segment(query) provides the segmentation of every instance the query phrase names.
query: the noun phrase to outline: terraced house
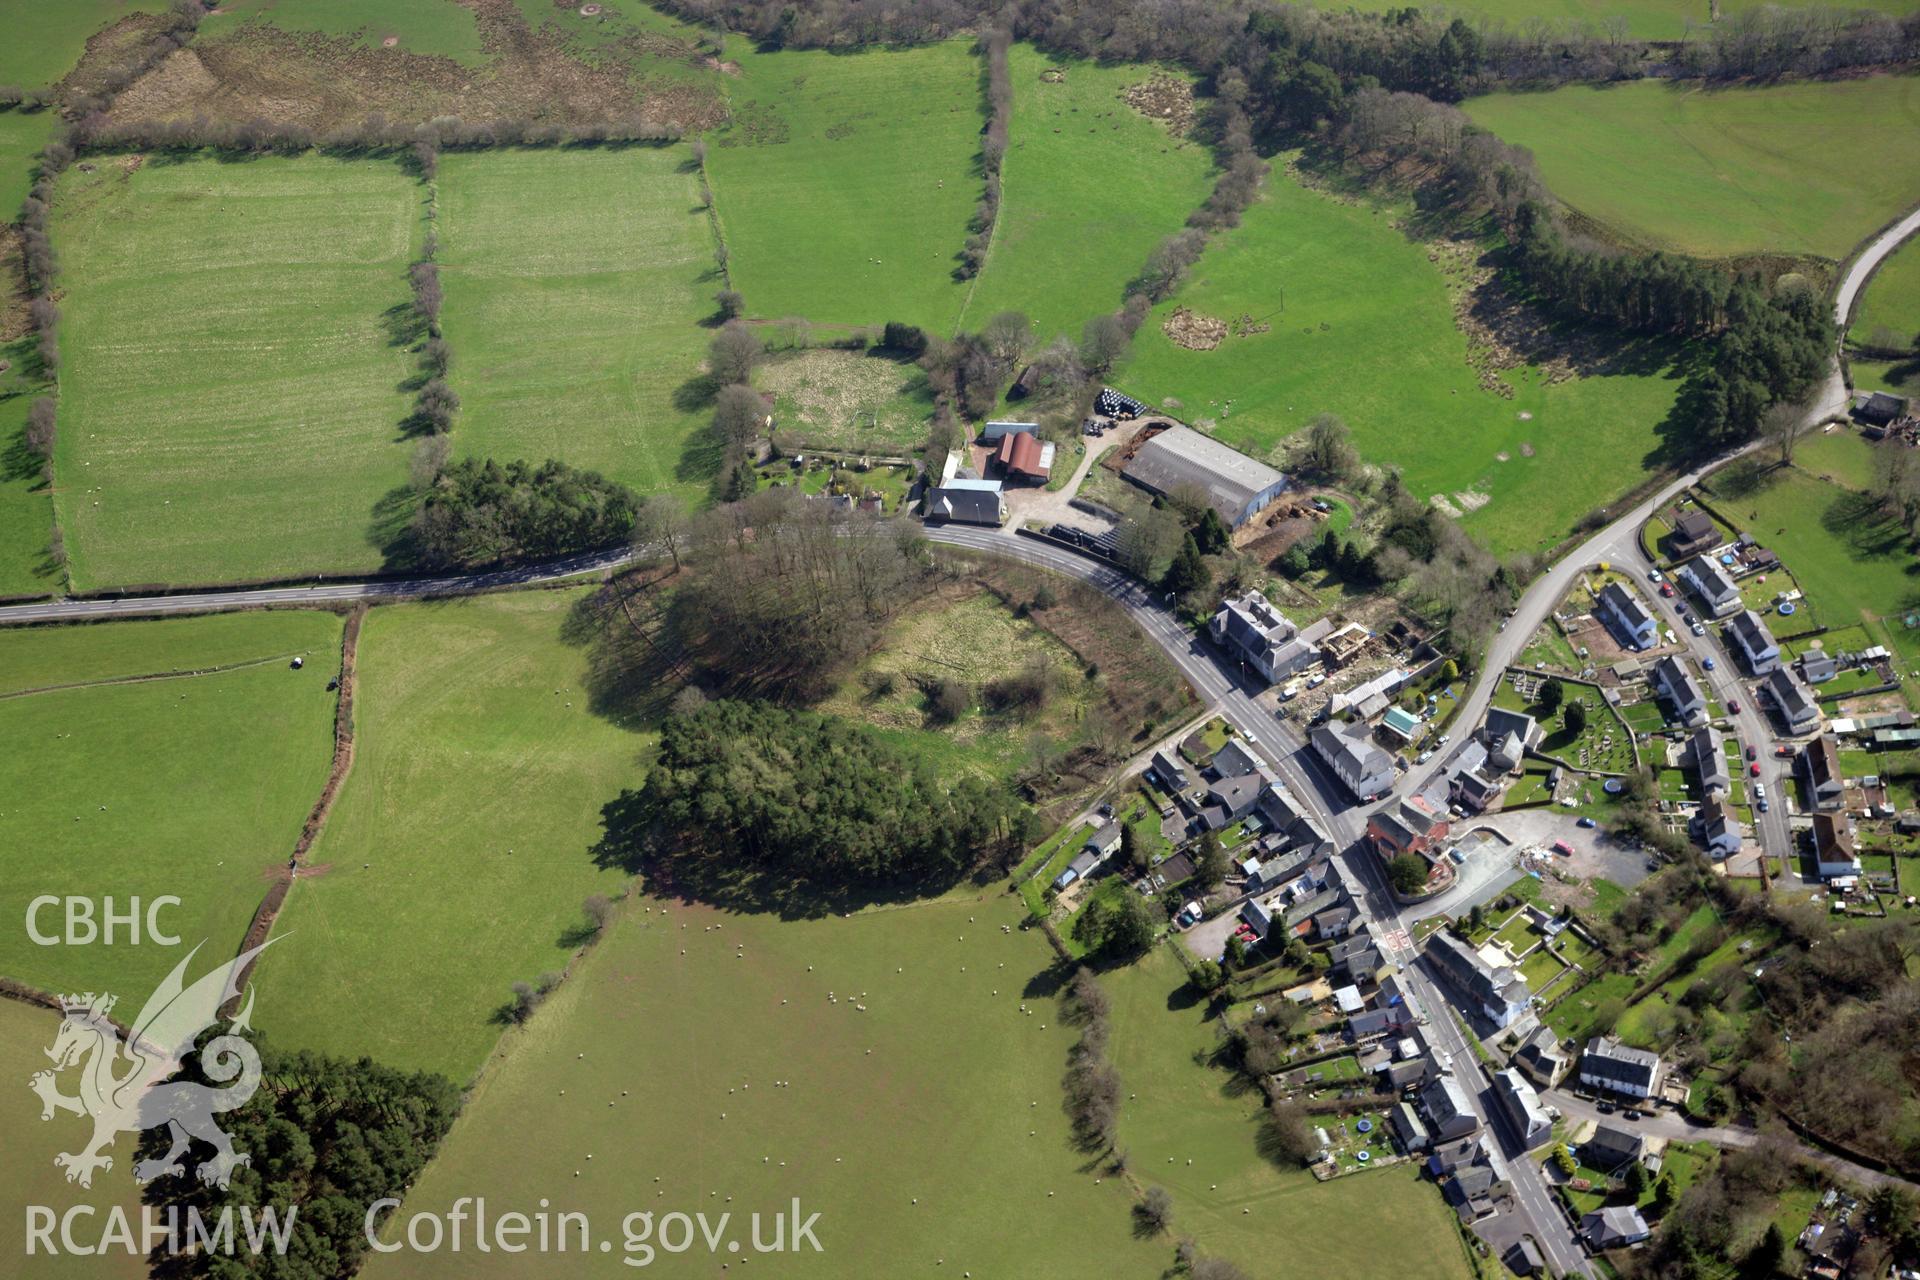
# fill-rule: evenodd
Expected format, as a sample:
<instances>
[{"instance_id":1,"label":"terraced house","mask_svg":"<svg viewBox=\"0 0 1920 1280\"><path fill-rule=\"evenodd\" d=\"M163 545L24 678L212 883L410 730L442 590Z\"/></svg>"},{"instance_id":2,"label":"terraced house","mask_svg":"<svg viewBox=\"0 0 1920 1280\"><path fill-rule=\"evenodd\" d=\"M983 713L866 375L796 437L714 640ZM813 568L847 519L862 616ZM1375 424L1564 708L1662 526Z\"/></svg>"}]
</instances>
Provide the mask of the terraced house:
<instances>
[{"instance_id":1,"label":"terraced house","mask_svg":"<svg viewBox=\"0 0 1920 1280\"><path fill-rule=\"evenodd\" d=\"M1441 929L1428 938L1423 954L1450 987L1463 997L1469 1008L1498 1029L1508 1026L1526 1012L1529 1006L1530 992L1524 980L1512 966L1490 962L1470 944L1447 929Z\"/></svg>"}]
</instances>

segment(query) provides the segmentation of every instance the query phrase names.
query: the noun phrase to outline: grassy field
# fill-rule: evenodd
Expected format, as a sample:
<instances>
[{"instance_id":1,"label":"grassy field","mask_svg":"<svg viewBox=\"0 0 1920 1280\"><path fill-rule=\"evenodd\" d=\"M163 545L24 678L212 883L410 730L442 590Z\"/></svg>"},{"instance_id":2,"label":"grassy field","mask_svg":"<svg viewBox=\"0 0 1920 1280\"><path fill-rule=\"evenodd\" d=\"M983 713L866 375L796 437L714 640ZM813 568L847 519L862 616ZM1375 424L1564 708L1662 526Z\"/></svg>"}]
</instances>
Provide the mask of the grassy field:
<instances>
[{"instance_id":1,"label":"grassy field","mask_svg":"<svg viewBox=\"0 0 1920 1280\"><path fill-rule=\"evenodd\" d=\"M713 460L689 443L703 437L704 407L685 400L687 384L696 384L710 335L698 323L713 311L712 243L686 147L484 152L444 157L438 176L445 334L456 355L450 381L463 400L452 439L459 453L502 458L555 458L601 471L643 490L705 486Z\"/></svg>"},{"instance_id":2,"label":"grassy field","mask_svg":"<svg viewBox=\"0 0 1920 1280\"><path fill-rule=\"evenodd\" d=\"M1872 361L1853 359L1848 361L1855 389L1884 390L1908 396L1920 396L1920 357L1902 361Z\"/></svg>"},{"instance_id":3,"label":"grassy field","mask_svg":"<svg viewBox=\"0 0 1920 1280\"><path fill-rule=\"evenodd\" d=\"M925 374L918 366L880 356L822 349L787 353L768 362L755 374L758 389L775 397L776 431L783 442L792 439L801 447L849 450L878 447L893 455L924 440L935 402Z\"/></svg>"},{"instance_id":4,"label":"grassy field","mask_svg":"<svg viewBox=\"0 0 1920 1280\"><path fill-rule=\"evenodd\" d=\"M1631 37L1646 40L1674 40L1709 26L1712 11L1707 0L1468 0L1448 8L1470 18L1481 17L1505 24L1510 29L1523 29L1531 20L1540 19L1556 26L1575 24L1596 28L1608 19L1624 18ZM1865 0L1852 8L1870 8L1896 14L1913 12L1913 0ZM1770 4L1772 0L1719 0L1718 11L1725 17ZM1364 0L1355 7L1364 11L1394 8L1385 0ZM1815 0L1790 0L1780 7L1792 8L1813 4Z\"/></svg>"},{"instance_id":5,"label":"grassy field","mask_svg":"<svg viewBox=\"0 0 1920 1280\"><path fill-rule=\"evenodd\" d=\"M646 741L589 712L581 685L585 657L558 637L574 592L532 592L445 603L382 607L368 615L360 644L355 764L310 864L327 870L297 884L275 929L285 939L263 971L262 1023L282 1043L438 1071L463 1081L477 1069L500 1033L490 1017L508 1000L510 983L563 967L585 895L618 891L618 877L596 870L588 851L599 835L600 806L642 777L635 757Z\"/></svg>"},{"instance_id":6,"label":"grassy field","mask_svg":"<svg viewBox=\"0 0 1920 1280\"><path fill-rule=\"evenodd\" d=\"M1905 532L1865 494L1816 477L1797 467L1764 473L1751 491L1724 472L1711 481L1722 498L1721 509L1781 556L1822 622L1837 629L1867 621L1870 633L1883 634L1902 656L1903 669L1920 664L1920 631L1903 626L1902 618L1920 606L1920 582L1916 581L1914 559Z\"/></svg>"},{"instance_id":7,"label":"grassy field","mask_svg":"<svg viewBox=\"0 0 1920 1280\"><path fill-rule=\"evenodd\" d=\"M10 110L0 112L0 209L9 221L15 218L32 185L36 157L61 121L55 111L26 112Z\"/></svg>"},{"instance_id":8,"label":"grassy field","mask_svg":"<svg viewBox=\"0 0 1920 1280\"><path fill-rule=\"evenodd\" d=\"M1207 196L1214 166L1206 148L1132 108L1123 97L1129 88L1171 73L1148 67L1077 62L1059 64L1024 43L1009 50L1014 105L1009 148L1002 167L1002 203L987 264L969 291L960 324L975 328L999 311L1020 309L1034 321L1040 341L1062 332L1076 339L1086 319L1119 306L1125 285L1161 238L1178 230ZM1041 78L1050 68L1063 74L1058 80Z\"/></svg>"},{"instance_id":9,"label":"grassy field","mask_svg":"<svg viewBox=\"0 0 1920 1280\"><path fill-rule=\"evenodd\" d=\"M43 1206L60 1215L79 1205L94 1206L94 1217L76 1216L75 1241L96 1242L111 1208L117 1207L137 1224L141 1197L125 1161L123 1140L114 1169L97 1176L90 1191L64 1181L64 1172L53 1164L54 1153L76 1151L91 1131L85 1120L66 1113L42 1124L39 1099L25 1085L31 1075L50 1066L42 1051L52 1045L62 1016L9 999L0 1000L0 1076L13 1086L0 1091L0 1127L9 1134L9 1170L0 1193L0 1257L23 1268L15 1274L63 1280L74 1276L90 1280L138 1280L149 1275L144 1254L110 1253L103 1256L78 1256L61 1249L53 1257L40 1250L27 1262L26 1207ZM74 1093L78 1073L69 1071L59 1081L63 1092Z\"/></svg>"},{"instance_id":10,"label":"grassy field","mask_svg":"<svg viewBox=\"0 0 1920 1280\"><path fill-rule=\"evenodd\" d=\"M1218 1045L1214 1027L1184 990L1185 975L1176 957L1163 946L1135 965L1102 979L1113 1002L1111 1058L1124 1083L1119 1138L1131 1157L1131 1173L1147 1185L1164 1185L1174 1198L1174 1233L1195 1238L1206 1252L1227 1256L1259 1280L1346 1273L1353 1265L1357 1241L1363 1241L1368 1273L1447 1280L1469 1275L1465 1254L1441 1197L1401 1166L1320 1183L1303 1170L1281 1168L1258 1153L1256 1142L1263 1098L1227 1072L1193 1060Z\"/></svg>"},{"instance_id":11,"label":"grassy field","mask_svg":"<svg viewBox=\"0 0 1920 1280\"><path fill-rule=\"evenodd\" d=\"M0 28L16 36L0 47L0 83L29 89L49 87L63 78L78 61L89 38L104 27L132 13L165 11L167 5L159 0L64 0L55 6L28 0L0 0Z\"/></svg>"},{"instance_id":12,"label":"grassy field","mask_svg":"<svg viewBox=\"0 0 1920 1280\"><path fill-rule=\"evenodd\" d=\"M406 265L420 235L420 188L391 163L305 157L139 164L116 157L62 176L53 227L65 291L56 502L78 589L160 581L175 584L372 569L380 559L368 533L376 502L403 482L411 446L399 433L411 403L399 385L414 372L414 358L393 340L389 312L409 304Z\"/></svg>"},{"instance_id":13,"label":"grassy field","mask_svg":"<svg viewBox=\"0 0 1920 1280\"><path fill-rule=\"evenodd\" d=\"M34 345L31 339L0 345L0 359L10 364L9 372L0 375L0 597L20 595L45 595L59 589L60 574L47 555L53 508L50 492L40 479L40 469L25 454L23 437L32 400L52 390L37 378L22 377Z\"/></svg>"},{"instance_id":14,"label":"grassy field","mask_svg":"<svg viewBox=\"0 0 1920 1280\"><path fill-rule=\"evenodd\" d=\"M329 613L290 610L215 614L199 617L0 629L0 697L21 691L212 668L303 655L320 672L336 668L341 623Z\"/></svg>"},{"instance_id":15,"label":"grassy field","mask_svg":"<svg viewBox=\"0 0 1920 1280\"><path fill-rule=\"evenodd\" d=\"M331 36L350 36L365 46L397 47L411 53L445 57L472 67L485 62L479 30L472 10L449 0L224 0L218 9L203 21L202 34L213 37L250 22L262 22L292 33L316 32Z\"/></svg>"},{"instance_id":16,"label":"grassy field","mask_svg":"<svg viewBox=\"0 0 1920 1280\"><path fill-rule=\"evenodd\" d=\"M1116 1178L1097 1184L1070 1143L1058 1083L1073 1031L1062 1023L1049 991L1051 954L1037 931L1021 929L1019 903L1000 892L981 902L954 901L801 922L639 899L490 1070L401 1213L444 1209L459 1196L485 1195L490 1206L532 1210L541 1199L592 1215L595 1236L612 1239L611 1256L398 1253L369 1261L368 1277L621 1275L621 1218L628 1212L733 1214L731 1231L749 1260L747 1214L784 1210L797 1197L822 1247L759 1262L786 1276L880 1275L1158 1277L1171 1260L1172 1240L1133 1237L1127 1192ZM718 1273L717 1258L657 1259L672 1274Z\"/></svg>"},{"instance_id":17,"label":"grassy field","mask_svg":"<svg viewBox=\"0 0 1920 1280\"><path fill-rule=\"evenodd\" d=\"M202 631L202 621L107 623L79 632L0 632L0 669L26 671L36 685L56 668L50 646L69 640L76 655L70 675L82 679L313 649L316 657L297 673L277 661L212 675L78 688L0 699L0 738L12 746L0 759L0 900L21 906L38 895L113 897L123 911L131 897L179 896L182 904L163 913L160 922L189 948L205 940L207 957L231 956L267 889L267 872L283 865L327 773L335 697L324 688L336 666L341 621L331 614L267 615L245 635L229 621ZM45 990L113 990L135 1006L185 953L184 949L150 945L37 946L17 918L0 940L0 972ZM58 911L41 916L42 932L58 930Z\"/></svg>"},{"instance_id":18,"label":"grassy field","mask_svg":"<svg viewBox=\"0 0 1920 1280\"><path fill-rule=\"evenodd\" d=\"M1856 339L1879 343L1887 332L1907 347L1920 347L1920 244L1910 239L1880 266L1860 300L1849 332Z\"/></svg>"},{"instance_id":19,"label":"grassy field","mask_svg":"<svg viewBox=\"0 0 1920 1280\"><path fill-rule=\"evenodd\" d=\"M1217 236L1178 295L1151 315L1117 384L1145 400L1161 403L1259 457L1322 411L1343 416L1367 460L1401 467L1409 489L1443 497L1467 514L1466 526L1502 553L1557 543L1580 515L1632 485L1657 443L1655 428L1671 407L1677 383L1663 373L1584 378L1549 386L1539 372L1524 367L1507 376L1516 393L1510 400L1480 390L1443 278L1421 247L1392 228L1387 214L1311 191L1277 171L1239 229ZM1166 318L1179 305L1229 322L1243 315L1271 327L1202 352L1178 346L1162 330Z\"/></svg>"},{"instance_id":20,"label":"grassy field","mask_svg":"<svg viewBox=\"0 0 1920 1280\"><path fill-rule=\"evenodd\" d=\"M964 291L951 275L981 188L976 159L983 110L979 62L964 39L927 47L854 53L730 50L742 72L730 85L733 119L713 137L707 165L728 249L733 286L744 293L750 315L770 319L797 316L822 324L863 325L898 319L948 333L960 311Z\"/></svg>"},{"instance_id":21,"label":"grassy field","mask_svg":"<svg viewBox=\"0 0 1920 1280\"><path fill-rule=\"evenodd\" d=\"M1754 88L1705 89L1643 81L1601 88L1575 86L1548 93L1501 93L1468 101L1469 114L1508 141L1531 148L1553 193L1575 208L1632 238L1708 257L1782 251L1837 260L1920 197L1920 78L1907 74Z\"/></svg>"}]
</instances>

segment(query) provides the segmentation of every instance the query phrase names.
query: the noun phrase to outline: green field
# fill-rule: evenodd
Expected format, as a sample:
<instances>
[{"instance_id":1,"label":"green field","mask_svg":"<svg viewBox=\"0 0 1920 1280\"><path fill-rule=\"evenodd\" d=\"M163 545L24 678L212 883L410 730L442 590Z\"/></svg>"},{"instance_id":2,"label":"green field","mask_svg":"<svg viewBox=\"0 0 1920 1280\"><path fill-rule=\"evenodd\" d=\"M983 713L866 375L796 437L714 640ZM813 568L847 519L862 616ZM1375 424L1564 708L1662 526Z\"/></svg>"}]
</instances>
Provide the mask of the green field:
<instances>
[{"instance_id":1,"label":"green field","mask_svg":"<svg viewBox=\"0 0 1920 1280\"><path fill-rule=\"evenodd\" d=\"M0 1194L0 1252L11 1274L91 1280L140 1280L149 1274L144 1254L111 1253L104 1256L77 1256L60 1249L54 1257L40 1250L27 1262L27 1206L44 1206L58 1215L80 1205L94 1206L95 1216L76 1215L76 1241L97 1242L111 1207L119 1207L133 1224L139 1222L140 1193L125 1160L123 1141L113 1170L97 1176L91 1190L64 1181L64 1172L52 1163L55 1153L77 1151L92 1131L86 1120L66 1113L42 1123L40 1099L26 1087L29 1076L50 1066L42 1051L53 1044L62 1016L9 999L0 999L0 1077L11 1084L0 1092L0 1129L9 1135L8 1173ZM69 1070L58 1080L62 1093L75 1093L79 1072ZM138 1008L124 1011L129 1018Z\"/></svg>"},{"instance_id":2,"label":"green field","mask_svg":"<svg viewBox=\"0 0 1920 1280\"><path fill-rule=\"evenodd\" d=\"M294 33L316 32L330 36L348 36L369 47L397 47L409 53L443 56L473 67L485 61L473 10L449 0L223 0L218 10L203 20L202 35L216 36L255 20Z\"/></svg>"},{"instance_id":3,"label":"green field","mask_svg":"<svg viewBox=\"0 0 1920 1280\"><path fill-rule=\"evenodd\" d=\"M1548 187L1567 204L1630 238L1709 257L1782 252L1841 260L1872 232L1920 199L1920 77L1904 75L1712 90L1645 80L1607 87L1571 86L1548 93L1501 93L1465 103L1475 121L1533 151Z\"/></svg>"},{"instance_id":4,"label":"green field","mask_svg":"<svg viewBox=\"0 0 1920 1280\"><path fill-rule=\"evenodd\" d=\"M1853 385L1856 389L1889 391L1908 396L1920 396L1920 356L1906 361L1872 361L1849 359L1848 364Z\"/></svg>"},{"instance_id":5,"label":"green field","mask_svg":"<svg viewBox=\"0 0 1920 1280\"><path fill-rule=\"evenodd\" d=\"M57 4L38 3L34 0L0 0L0 30L10 31L16 37L0 45L0 84L15 85L25 89L46 88L61 80L77 63L90 37L114 21L136 12L163 12L167 6L159 0L62 0Z\"/></svg>"},{"instance_id":6,"label":"green field","mask_svg":"<svg viewBox=\"0 0 1920 1280\"><path fill-rule=\"evenodd\" d=\"M1920 347L1920 241L1909 240L1891 255L1874 274L1858 304L1849 332L1854 339L1881 345L1889 334L1895 340L1887 346L1914 348Z\"/></svg>"},{"instance_id":7,"label":"green field","mask_svg":"<svg viewBox=\"0 0 1920 1280\"><path fill-rule=\"evenodd\" d=\"M311 649L316 656L298 673L279 660L217 674L67 689L0 699L0 738L10 745L0 760L0 898L22 913L0 939L0 972L45 990L111 990L136 1007L188 949L205 940L204 961L232 956L276 866L283 866L328 771L335 697L324 688L336 668L341 620L328 614L274 614L244 629L226 620L204 630L202 621L108 623L79 632L0 632L0 670L19 668L37 685L56 669L50 646L69 639L76 654L70 675L86 680ZM132 897L179 896L182 905L164 911L159 923L181 938L181 948L151 945L37 946L21 924L25 902L39 895L113 897L122 912ZM41 916L41 932L59 931L58 909Z\"/></svg>"},{"instance_id":8,"label":"green field","mask_svg":"<svg viewBox=\"0 0 1920 1280\"><path fill-rule=\"evenodd\" d=\"M1920 581L1916 581L1913 555L1906 533L1865 494L1817 478L1797 467L1765 473L1754 491L1722 492L1721 509L1781 556L1821 621L1837 629L1867 621L1870 633L1881 635L1899 651L1905 668L1920 664L1920 631L1904 627L1902 617L1920 607ZM1718 492L1728 486L1727 472L1711 481Z\"/></svg>"},{"instance_id":9,"label":"green field","mask_svg":"<svg viewBox=\"0 0 1920 1280\"><path fill-rule=\"evenodd\" d=\"M185 584L376 568L380 560L369 531L376 503L404 481L411 445L399 432L411 404L400 384L414 372L414 356L393 340L391 312L409 305L406 265L420 235L420 188L391 163L306 156L231 162L138 163L117 157L62 175L53 226L65 293L56 501L78 589L142 583Z\"/></svg>"},{"instance_id":10,"label":"green field","mask_svg":"<svg viewBox=\"0 0 1920 1280\"><path fill-rule=\"evenodd\" d=\"M17 217L22 203L31 189L36 157L61 121L56 111L25 112L17 110L0 111L0 211L10 221Z\"/></svg>"},{"instance_id":11,"label":"green field","mask_svg":"<svg viewBox=\"0 0 1920 1280\"><path fill-rule=\"evenodd\" d=\"M1165 1186L1174 1198L1174 1232L1197 1239L1204 1251L1229 1257L1259 1280L1348 1273L1362 1248L1368 1274L1451 1280L1470 1274L1450 1213L1437 1192L1400 1166L1320 1183L1304 1170L1282 1169L1259 1153L1256 1142L1263 1097L1222 1069L1194 1062L1217 1046L1215 1027L1184 990L1185 974L1172 951L1162 946L1129 968L1102 978L1113 1003L1112 1059L1128 1097L1121 1107L1120 1140L1131 1156L1131 1172L1145 1184Z\"/></svg>"},{"instance_id":12,"label":"green field","mask_svg":"<svg viewBox=\"0 0 1920 1280\"><path fill-rule=\"evenodd\" d=\"M752 1276L765 1266L784 1276L934 1276L1159 1277L1172 1259L1172 1238L1134 1238L1125 1184L1109 1176L1099 1186L1071 1144L1059 1094L1062 1065L1073 1036L1049 995L1051 954L1038 932L1021 929L1018 902L1000 894L799 922L640 898L493 1066L401 1212L442 1211L460 1196L485 1195L491 1208L533 1210L540 1199L592 1215L595 1236L612 1239L610 1256L398 1253L369 1261L367 1277L622 1275L620 1220L627 1212L730 1214ZM817 1212L821 1251L755 1259L747 1248L747 1214L787 1209L797 1196L804 1215ZM702 1252L655 1262L670 1274L719 1273Z\"/></svg>"},{"instance_id":13,"label":"green field","mask_svg":"<svg viewBox=\"0 0 1920 1280\"><path fill-rule=\"evenodd\" d=\"M533 592L442 603L381 607L368 614L360 642L355 764L309 864L326 869L297 884L275 929L282 942L262 970L261 1022L281 1043L469 1078L500 1034L490 1017L508 1000L510 983L563 967L571 948L561 939L582 922L586 895L617 892L618 877L596 870L588 851L599 835L600 806L642 777L635 757L645 741L591 713L581 686L585 657L558 637L575 592Z\"/></svg>"},{"instance_id":14,"label":"green field","mask_svg":"<svg viewBox=\"0 0 1920 1280\"><path fill-rule=\"evenodd\" d=\"M0 356L11 368L0 376L0 597L49 594L60 587L60 575L47 556L53 508L50 494L41 479L40 468L26 455L23 438L30 406L38 396L52 393L49 384L22 374L32 359L33 339L29 338L0 346Z\"/></svg>"},{"instance_id":15,"label":"green field","mask_svg":"<svg viewBox=\"0 0 1920 1280\"><path fill-rule=\"evenodd\" d=\"M821 324L868 325L896 319L948 333L959 313L964 291L951 275L982 189L976 161L983 110L980 63L964 39L926 47L852 52L728 50L743 70L730 84L733 119L714 135L707 165L730 257L731 283L745 295L749 315L772 320L796 315Z\"/></svg>"},{"instance_id":16,"label":"green field","mask_svg":"<svg viewBox=\"0 0 1920 1280\"><path fill-rule=\"evenodd\" d=\"M605 473L644 490L705 485L711 460L691 442L704 439L704 412L677 404L677 392L697 380L710 335L698 322L713 312L712 243L686 147L485 151L444 157L438 175L444 330L455 355L450 381L463 400L452 437L457 453L538 461L551 457Z\"/></svg>"},{"instance_id":17,"label":"green field","mask_svg":"<svg viewBox=\"0 0 1920 1280\"><path fill-rule=\"evenodd\" d=\"M238 665L300 655L322 672L336 669L341 623L333 614L309 611L280 610L215 614L189 618L0 628L0 697L22 691Z\"/></svg>"},{"instance_id":18,"label":"green field","mask_svg":"<svg viewBox=\"0 0 1920 1280\"><path fill-rule=\"evenodd\" d=\"M1125 286L1160 239L1184 227L1186 216L1206 200L1214 167L1206 148L1132 108L1123 98L1126 89L1168 72L1149 67L1078 62L1058 63L1026 44L1012 47L1009 59L1014 104L1009 147L1002 169L1003 199L986 267L969 290L960 325L975 328L1000 310L1021 310L1034 321L1040 341L1062 332L1077 339L1086 319L1119 306ZM1040 78L1050 67L1064 74L1058 82Z\"/></svg>"},{"instance_id":19,"label":"green field","mask_svg":"<svg viewBox=\"0 0 1920 1280\"><path fill-rule=\"evenodd\" d=\"M1116 383L1260 457L1322 411L1343 417L1367 461L1401 467L1410 490L1443 497L1467 515L1464 524L1499 553L1554 545L1580 515L1633 485L1656 442L1655 428L1670 409L1677 384L1667 373L1582 378L1549 386L1538 371L1524 368L1506 376L1516 393L1509 399L1480 391L1444 280L1421 246L1394 229L1385 213L1308 190L1277 170L1239 229L1216 236L1180 293L1152 313ZM1243 315L1271 325L1268 331L1228 338L1212 351L1188 350L1165 336L1162 324L1179 305L1228 322Z\"/></svg>"},{"instance_id":20,"label":"green field","mask_svg":"<svg viewBox=\"0 0 1920 1280\"><path fill-rule=\"evenodd\" d=\"M1707 0L1469 0L1448 7L1448 12L1493 20L1518 31L1534 20L1543 20L1556 28L1573 24L1596 30L1605 20L1624 18L1631 37L1644 40L1678 40L1692 32L1696 39L1709 26L1713 12ZM1866 0L1845 7L1878 9L1893 14L1912 13L1914 0ZM1719 0L1717 7L1723 17L1775 4L1773 0ZM1364 11L1396 8L1386 0L1364 0L1353 7ZM1790 0L1777 7L1793 8L1813 5L1817 0Z\"/></svg>"}]
</instances>

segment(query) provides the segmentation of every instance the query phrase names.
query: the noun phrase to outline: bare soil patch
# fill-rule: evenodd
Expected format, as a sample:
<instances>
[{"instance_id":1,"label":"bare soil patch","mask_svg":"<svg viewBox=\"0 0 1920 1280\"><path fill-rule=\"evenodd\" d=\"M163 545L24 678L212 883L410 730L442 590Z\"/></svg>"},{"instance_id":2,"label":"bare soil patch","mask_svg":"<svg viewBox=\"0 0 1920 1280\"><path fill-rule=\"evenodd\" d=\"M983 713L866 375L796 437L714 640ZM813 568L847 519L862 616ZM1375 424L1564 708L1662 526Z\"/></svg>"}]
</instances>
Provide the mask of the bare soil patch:
<instances>
[{"instance_id":1,"label":"bare soil patch","mask_svg":"<svg viewBox=\"0 0 1920 1280\"><path fill-rule=\"evenodd\" d=\"M1123 94L1124 101L1136 111L1163 124L1176 136L1184 137L1190 132L1195 120L1194 92L1190 83L1168 75L1155 75L1148 80L1130 87Z\"/></svg>"},{"instance_id":2,"label":"bare soil patch","mask_svg":"<svg viewBox=\"0 0 1920 1280\"><path fill-rule=\"evenodd\" d=\"M1163 323L1163 330L1174 343L1189 350L1206 351L1216 349L1230 332L1227 323L1216 318L1207 316L1183 306L1171 313Z\"/></svg>"},{"instance_id":3,"label":"bare soil patch","mask_svg":"<svg viewBox=\"0 0 1920 1280\"><path fill-rule=\"evenodd\" d=\"M659 74L665 63L699 67L703 58L691 43L653 34L629 36L610 45L607 56L583 62L550 35L529 26L511 0L471 0L489 65L479 69L386 45L369 48L350 38L287 31L254 22L175 54L116 99L111 115L116 122L138 124L205 116L209 121L235 123L255 119L322 130L356 124L375 113L406 122L454 115L471 120L506 119L567 127L645 117L692 133L712 127L727 116L719 88Z\"/></svg>"}]
</instances>

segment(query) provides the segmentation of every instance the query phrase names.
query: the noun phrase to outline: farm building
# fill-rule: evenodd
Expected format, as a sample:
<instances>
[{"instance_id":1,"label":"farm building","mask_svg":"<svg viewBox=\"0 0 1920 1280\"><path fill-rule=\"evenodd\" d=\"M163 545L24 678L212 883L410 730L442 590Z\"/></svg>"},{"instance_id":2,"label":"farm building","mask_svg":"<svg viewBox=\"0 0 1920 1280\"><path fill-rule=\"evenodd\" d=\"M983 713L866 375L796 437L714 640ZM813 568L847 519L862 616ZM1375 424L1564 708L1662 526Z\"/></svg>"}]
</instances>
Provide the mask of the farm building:
<instances>
[{"instance_id":1,"label":"farm building","mask_svg":"<svg viewBox=\"0 0 1920 1280\"><path fill-rule=\"evenodd\" d=\"M1012 480L1044 483L1049 479L1057 447L1053 443L1040 441L1033 433L1024 431L1008 433L1002 436L994 456L1005 477Z\"/></svg>"},{"instance_id":2,"label":"farm building","mask_svg":"<svg viewBox=\"0 0 1920 1280\"><path fill-rule=\"evenodd\" d=\"M1033 423L1006 421L990 421L983 425L979 438L982 444L999 445L1007 436L1024 435L1037 438L1038 426Z\"/></svg>"},{"instance_id":3,"label":"farm building","mask_svg":"<svg viewBox=\"0 0 1920 1280\"><path fill-rule=\"evenodd\" d=\"M1121 471L1126 478L1154 495L1165 495L1188 486L1198 487L1230 528L1238 528L1281 494L1288 482L1286 475L1187 426L1173 426L1151 437Z\"/></svg>"},{"instance_id":4,"label":"farm building","mask_svg":"<svg viewBox=\"0 0 1920 1280\"><path fill-rule=\"evenodd\" d=\"M1885 427L1905 416L1909 402L1906 398L1879 391L1856 395L1853 416L1864 424L1879 427Z\"/></svg>"}]
</instances>

